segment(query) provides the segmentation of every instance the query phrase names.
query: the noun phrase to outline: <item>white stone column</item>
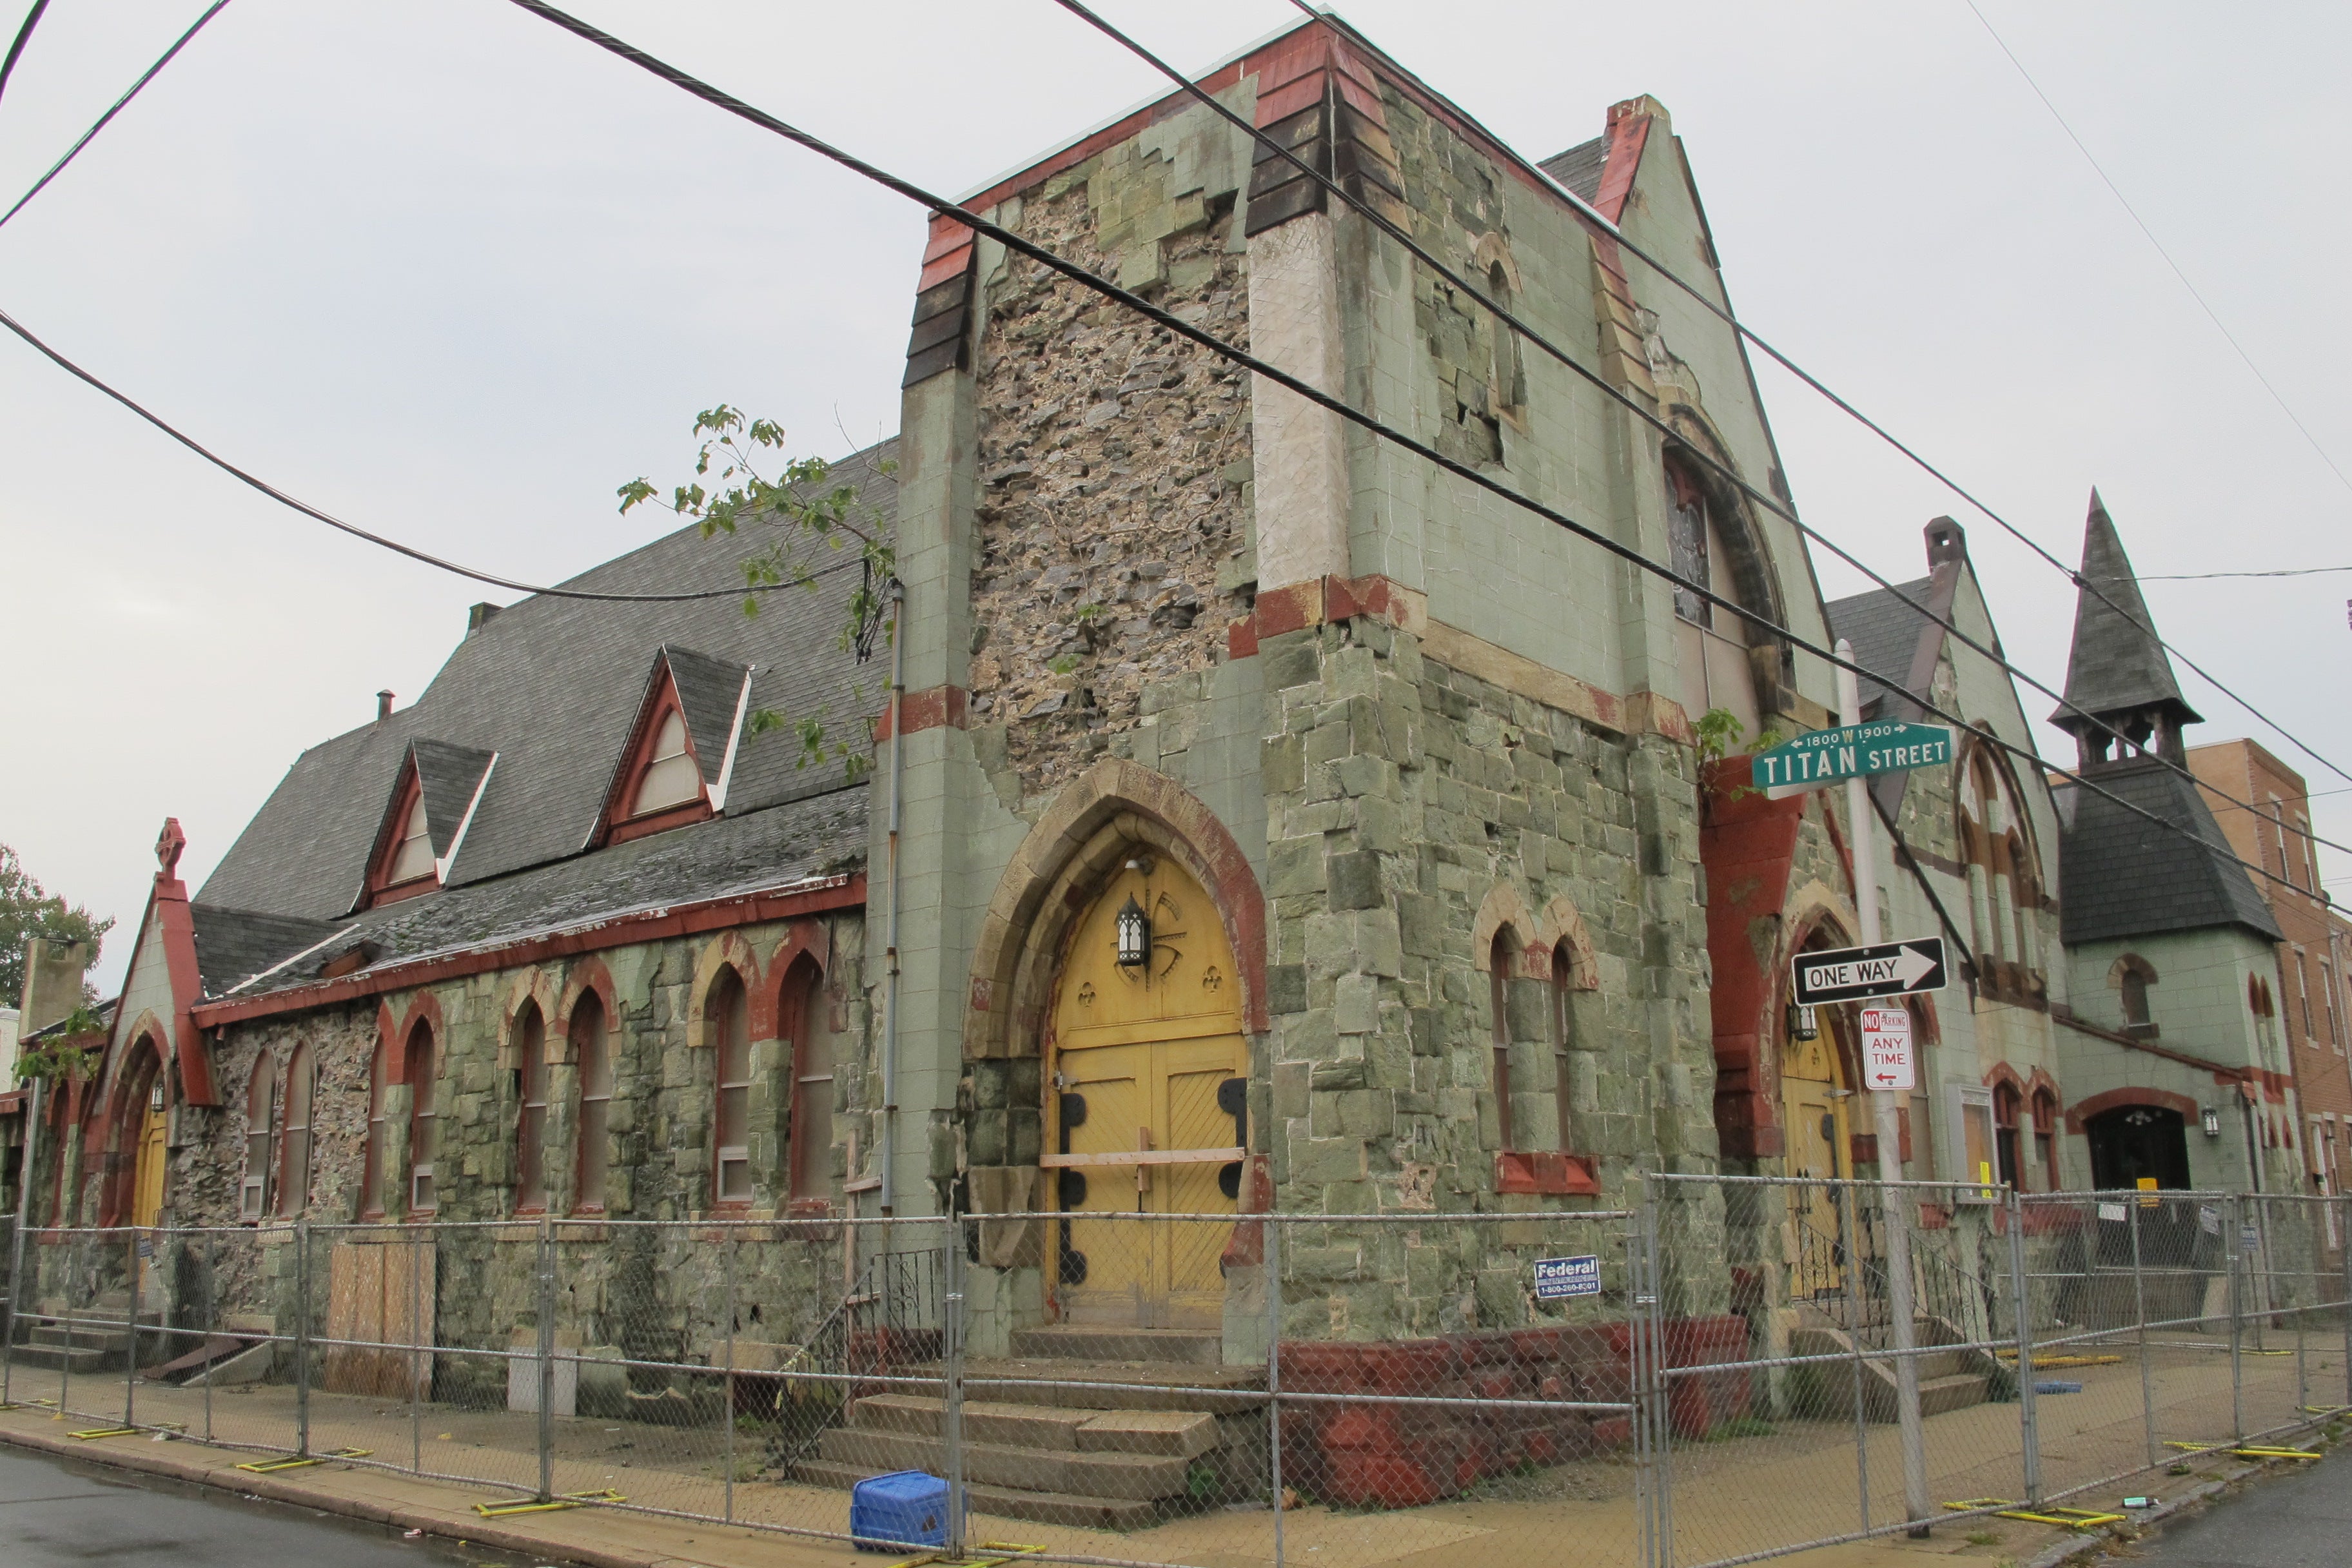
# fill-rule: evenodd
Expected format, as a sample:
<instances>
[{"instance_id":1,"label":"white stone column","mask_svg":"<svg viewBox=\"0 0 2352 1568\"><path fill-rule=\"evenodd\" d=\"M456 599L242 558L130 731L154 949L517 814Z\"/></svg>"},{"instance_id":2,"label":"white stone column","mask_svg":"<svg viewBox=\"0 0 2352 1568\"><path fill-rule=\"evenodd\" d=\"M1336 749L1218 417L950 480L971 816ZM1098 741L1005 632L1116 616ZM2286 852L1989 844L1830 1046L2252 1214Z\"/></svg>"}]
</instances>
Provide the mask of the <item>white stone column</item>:
<instances>
[{"instance_id":1,"label":"white stone column","mask_svg":"<svg viewBox=\"0 0 2352 1568\"><path fill-rule=\"evenodd\" d=\"M1253 465L1259 592L1349 573L1349 493L1342 423L1339 416L1259 376L1253 377ZM1342 391L1344 364L1333 220L1328 214L1314 212L1254 236L1247 240L1250 346L1257 356L1323 392L1337 395Z\"/></svg>"}]
</instances>

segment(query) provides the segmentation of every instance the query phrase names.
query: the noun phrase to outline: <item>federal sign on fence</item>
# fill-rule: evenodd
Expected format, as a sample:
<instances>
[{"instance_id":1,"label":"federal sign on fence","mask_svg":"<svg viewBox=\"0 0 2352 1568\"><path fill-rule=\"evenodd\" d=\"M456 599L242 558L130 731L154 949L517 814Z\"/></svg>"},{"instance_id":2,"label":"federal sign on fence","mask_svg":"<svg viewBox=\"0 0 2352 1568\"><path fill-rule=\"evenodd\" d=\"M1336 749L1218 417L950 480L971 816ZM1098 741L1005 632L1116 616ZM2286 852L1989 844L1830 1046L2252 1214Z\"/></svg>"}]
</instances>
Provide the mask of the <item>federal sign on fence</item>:
<instances>
[{"instance_id":1,"label":"federal sign on fence","mask_svg":"<svg viewBox=\"0 0 2352 1568\"><path fill-rule=\"evenodd\" d=\"M1600 1258L1596 1255L1540 1259L1534 1263L1535 1294L1538 1300L1558 1300L1601 1294Z\"/></svg>"},{"instance_id":2,"label":"federal sign on fence","mask_svg":"<svg viewBox=\"0 0 2352 1568\"><path fill-rule=\"evenodd\" d=\"M1793 999L1801 1005L1818 1005L1939 990L1947 984L1944 943L1939 936L1863 947L1803 952L1793 959Z\"/></svg>"},{"instance_id":3,"label":"federal sign on fence","mask_svg":"<svg viewBox=\"0 0 2352 1568\"><path fill-rule=\"evenodd\" d=\"M1779 797L1819 788L1850 778L1947 763L1953 758L1953 733L1948 727L1892 721L1883 721L1822 730L1802 735L1752 757L1752 785Z\"/></svg>"}]
</instances>

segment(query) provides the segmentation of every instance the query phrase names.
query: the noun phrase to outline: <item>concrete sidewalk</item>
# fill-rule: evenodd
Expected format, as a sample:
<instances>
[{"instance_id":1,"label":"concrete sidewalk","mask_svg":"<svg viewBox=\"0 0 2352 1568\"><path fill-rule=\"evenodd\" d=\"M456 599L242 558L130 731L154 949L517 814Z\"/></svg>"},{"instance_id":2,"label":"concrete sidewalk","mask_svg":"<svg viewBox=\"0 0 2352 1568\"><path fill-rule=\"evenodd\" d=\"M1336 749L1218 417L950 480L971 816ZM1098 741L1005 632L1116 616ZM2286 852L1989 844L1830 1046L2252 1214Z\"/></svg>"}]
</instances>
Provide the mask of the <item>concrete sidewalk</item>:
<instances>
[{"instance_id":1,"label":"concrete sidewalk","mask_svg":"<svg viewBox=\"0 0 2352 1568\"><path fill-rule=\"evenodd\" d=\"M768 1530L591 1507L483 1521L472 1505L528 1492L537 1475L524 1433L530 1418L313 1395L312 1449L370 1446L401 1469L329 1462L265 1476L236 1468L259 1448L289 1441L290 1390L253 1389L203 1411L176 1409L190 1391L141 1390L140 1421L204 1416L235 1449L145 1434L79 1442L67 1434L111 1423L23 1405L0 1413L0 1441L594 1568L877 1568L899 1559L856 1552L844 1541L787 1531L845 1531L847 1493L742 1476L725 1494L736 1518L770 1525ZM1309 1504L1285 1510L1285 1554L1290 1568L1459 1568L1553 1559L1569 1541L1585 1562L1631 1566L1637 1554L1633 1463L1618 1455L1482 1484L1460 1498L1411 1510L1358 1512ZM1698 1563L1850 1531L1859 1523L1853 1428L1817 1420L1675 1448L1671 1459L1677 1563ZM1267 1568L1273 1558L1273 1515L1264 1505L1185 1515L1124 1534L972 1518L971 1540L1027 1542L1066 1556L1210 1568ZM2146 1455L2137 1368L2116 1364L2073 1373L2084 1392L2041 1402L2045 1491L2055 1492L2139 1466ZM715 1453L630 1448L647 1433L581 1421L558 1443L557 1490L615 1487L639 1506L719 1513L723 1485ZM2081 1541L2073 1531L2022 1521L1978 1518L1944 1521L1922 1542L1896 1534L1788 1556L1800 1568L1919 1568L1932 1556L1965 1568L2047 1562ZM1928 1426L1934 1498L2019 1497L2016 1405L1986 1405L1933 1418ZM2231 1391L2227 1360L2189 1346L2151 1373L2163 1437L2226 1437ZM2251 1468L2221 1454L2162 1452L2188 1473L2142 1472L2064 1500L2075 1508L2113 1508L2127 1491L2176 1497ZM2285 1361L2263 1362L2248 1403L2249 1429L2290 1420L2305 1384ZM1867 1444L1873 1522L1899 1518L1899 1467L1892 1427L1872 1426ZM404 1474L421 1430L426 1468L462 1469L470 1480ZM2341 1356L2308 1371L2341 1379ZM98 1392L77 1379L73 1394Z\"/></svg>"}]
</instances>

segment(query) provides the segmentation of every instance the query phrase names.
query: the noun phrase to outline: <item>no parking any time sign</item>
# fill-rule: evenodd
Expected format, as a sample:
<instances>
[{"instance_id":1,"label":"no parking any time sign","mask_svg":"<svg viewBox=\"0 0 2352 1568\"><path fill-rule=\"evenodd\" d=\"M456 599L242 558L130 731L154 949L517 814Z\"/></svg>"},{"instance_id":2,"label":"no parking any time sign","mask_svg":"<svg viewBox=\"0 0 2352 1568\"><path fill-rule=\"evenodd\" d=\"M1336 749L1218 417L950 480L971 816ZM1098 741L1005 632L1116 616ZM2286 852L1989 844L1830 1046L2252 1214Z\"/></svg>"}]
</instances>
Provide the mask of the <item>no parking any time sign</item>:
<instances>
[{"instance_id":1,"label":"no parking any time sign","mask_svg":"<svg viewBox=\"0 0 2352 1568\"><path fill-rule=\"evenodd\" d=\"M1877 1091L1902 1092L1916 1089L1916 1079L1911 1018L1906 1008L1865 1006L1860 1009L1861 1045L1865 1088Z\"/></svg>"}]
</instances>

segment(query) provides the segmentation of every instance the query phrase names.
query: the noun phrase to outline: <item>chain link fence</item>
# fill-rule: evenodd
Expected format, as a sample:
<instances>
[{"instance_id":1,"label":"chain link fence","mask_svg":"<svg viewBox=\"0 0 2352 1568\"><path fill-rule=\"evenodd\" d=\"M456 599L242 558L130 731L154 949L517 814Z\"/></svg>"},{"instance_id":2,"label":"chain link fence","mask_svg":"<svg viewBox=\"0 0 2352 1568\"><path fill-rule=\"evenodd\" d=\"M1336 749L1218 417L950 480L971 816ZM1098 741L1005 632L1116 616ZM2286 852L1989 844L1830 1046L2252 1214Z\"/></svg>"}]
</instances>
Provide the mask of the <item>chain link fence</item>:
<instances>
[{"instance_id":1,"label":"chain link fence","mask_svg":"<svg viewBox=\"0 0 2352 1568\"><path fill-rule=\"evenodd\" d=\"M1575 1546L1582 1563L1709 1568L2022 1507L2052 1508L2210 1447L2278 1440L2352 1404L2345 1200L2157 1192L2015 1194L2000 1187L1654 1175L1633 1209L1492 1214L1150 1215L1106 1209L937 1219L653 1222L572 1220L31 1231L12 1250L0 1403L49 1409L77 1431L152 1430L253 1452L259 1467L336 1461L473 1484L499 1503L612 1508L850 1542L852 1485L878 1472L923 1471L944 1483L947 1547L1014 1546L1047 1561L1202 1568L1245 1563L1368 1565L1445 1550L1496 1561Z\"/></svg>"}]
</instances>

